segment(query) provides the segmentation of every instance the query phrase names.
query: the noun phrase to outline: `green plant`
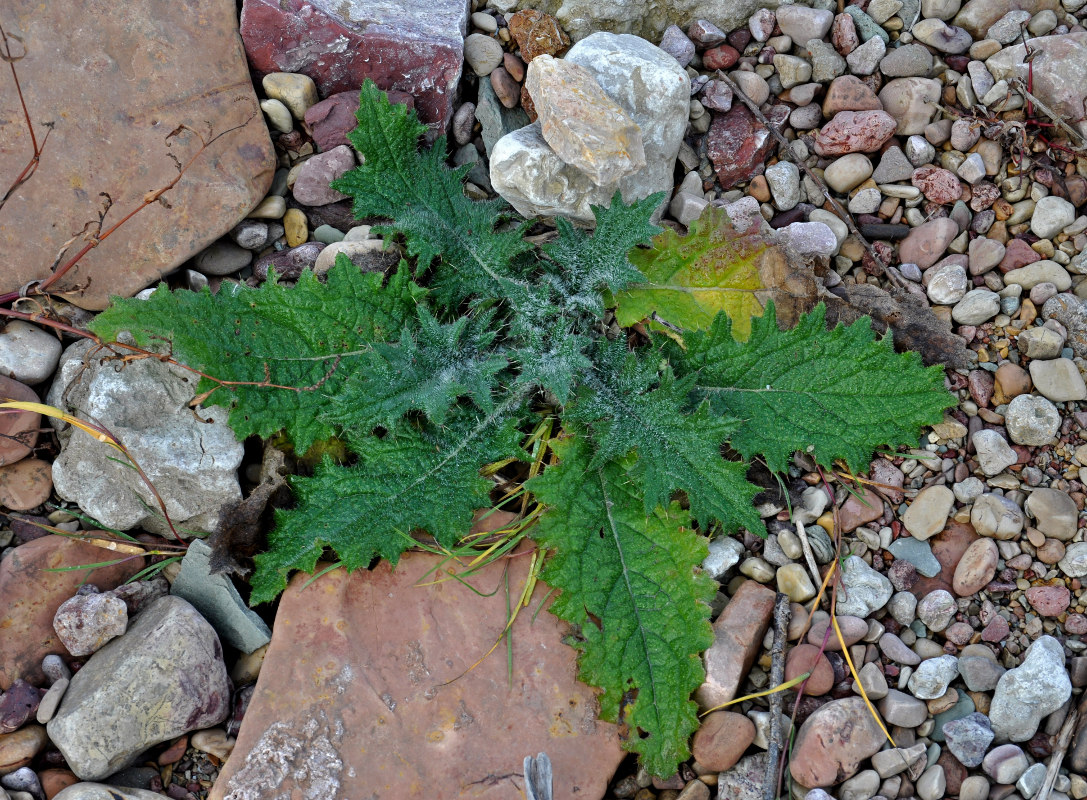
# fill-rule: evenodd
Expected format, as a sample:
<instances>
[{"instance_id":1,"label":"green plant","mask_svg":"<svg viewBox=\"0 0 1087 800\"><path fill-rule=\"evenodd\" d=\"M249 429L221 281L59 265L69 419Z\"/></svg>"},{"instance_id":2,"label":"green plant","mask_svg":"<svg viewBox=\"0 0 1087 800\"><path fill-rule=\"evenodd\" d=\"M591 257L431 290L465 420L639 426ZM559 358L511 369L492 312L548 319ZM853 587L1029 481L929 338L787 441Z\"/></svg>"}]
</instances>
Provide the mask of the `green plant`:
<instances>
[{"instance_id":1,"label":"green plant","mask_svg":"<svg viewBox=\"0 0 1087 800\"><path fill-rule=\"evenodd\" d=\"M939 368L924 369L914 354L895 355L889 339L876 340L867 321L828 331L820 307L787 332L778 329L772 302L760 318L734 309L751 338L739 344L728 316L718 312L706 330L690 330L712 317L686 313L682 302L660 310L671 337L624 335L604 324L607 298L648 287L627 256L660 230L648 223L661 195L626 205L617 193L609 209L597 208L594 234L557 219L557 238L537 249L525 237L528 224L512 221L499 201L473 202L461 190L467 168L447 169L443 139L426 152L416 150L425 126L369 83L362 88L357 128L349 138L366 162L333 184L354 198L355 215L391 220L376 232L401 239L409 257L390 276L360 273L342 255L323 282L305 272L292 289L271 279L259 289L234 288L218 294L158 291L147 301L118 300L92 326L104 338L128 329L140 345L166 340L176 358L205 374L197 398L230 407L230 422L239 437L285 432L300 452L333 434L346 441L355 464L320 463L312 476L292 479L297 507L278 513L268 552L257 556L251 602L271 601L285 586L290 570L311 571L327 547L350 569L368 566L376 556L395 562L413 541L403 534L425 528L447 550L467 533L474 509L492 506L484 465L526 458L522 442L544 413L562 421L549 465L524 485L541 509L530 534L549 555L541 577L560 592L550 611L575 624L583 679L601 688L603 716L630 723L629 749L640 752L649 771L666 776L689 755L688 738L698 724L691 694L705 678L699 656L714 638L707 618L715 584L698 570L710 531L764 533L743 462L722 457L723 444L780 472L794 450L806 450L822 465L841 459L858 472L877 446L915 443L921 424L938 421L951 402ZM657 239L658 255L677 254L692 240L666 236ZM750 255L768 246L749 236L740 242ZM638 292L644 313L653 296Z\"/></svg>"}]
</instances>

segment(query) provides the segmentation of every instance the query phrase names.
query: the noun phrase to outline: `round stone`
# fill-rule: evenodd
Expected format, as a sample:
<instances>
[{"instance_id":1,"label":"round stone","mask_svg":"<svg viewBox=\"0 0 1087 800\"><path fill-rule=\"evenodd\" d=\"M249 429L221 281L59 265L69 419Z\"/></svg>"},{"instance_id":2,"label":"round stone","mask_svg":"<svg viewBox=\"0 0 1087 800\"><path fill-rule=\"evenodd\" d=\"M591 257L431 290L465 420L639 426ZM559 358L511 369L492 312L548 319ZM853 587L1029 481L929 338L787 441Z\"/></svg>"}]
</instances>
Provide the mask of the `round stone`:
<instances>
[{"instance_id":1,"label":"round stone","mask_svg":"<svg viewBox=\"0 0 1087 800\"><path fill-rule=\"evenodd\" d=\"M1009 540L1016 539L1022 530L1025 518L1023 512L1015 502L1003 496L989 493L982 495L975 500L971 510L970 520L976 532L982 536L1000 540Z\"/></svg>"},{"instance_id":2,"label":"round stone","mask_svg":"<svg viewBox=\"0 0 1087 800\"><path fill-rule=\"evenodd\" d=\"M281 102L296 120L303 120L306 110L318 102L319 98L314 80L307 75L299 73L288 73L281 72L267 74L262 81L262 86L267 97Z\"/></svg>"},{"instance_id":3,"label":"round stone","mask_svg":"<svg viewBox=\"0 0 1087 800\"><path fill-rule=\"evenodd\" d=\"M479 33L473 33L465 38L463 51L465 61L475 74L480 77L487 76L502 63L504 52L501 43L489 36Z\"/></svg>"},{"instance_id":4,"label":"round stone","mask_svg":"<svg viewBox=\"0 0 1087 800\"><path fill-rule=\"evenodd\" d=\"M1067 200L1051 195L1040 199L1035 206L1030 222L1031 230L1034 234L1044 239L1053 237L1060 233L1075 220L1075 206Z\"/></svg>"},{"instance_id":5,"label":"round stone","mask_svg":"<svg viewBox=\"0 0 1087 800\"><path fill-rule=\"evenodd\" d=\"M293 117L291 112L285 104L279 100L275 99L266 99L260 102L260 106L270 125L273 129L281 133L290 133L293 129Z\"/></svg>"},{"instance_id":6,"label":"round stone","mask_svg":"<svg viewBox=\"0 0 1087 800\"><path fill-rule=\"evenodd\" d=\"M1036 447L1052 443L1055 439L1061 423L1060 415L1053 403L1041 396L1022 394L1011 400L1005 412L1005 425L1012 442L1022 445Z\"/></svg>"},{"instance_id":7,"label":"round stone","mask_svg":"<svg viewBox=\"0 0 1087 800\"><path fill-rule=\"evenodd\" d=\"M305 213L299 209L293 208L287 210L284 215L282 223L284 227L288 246L295 247L306 242L309 234L308 229L308 222Z\"/></svg>"},{"instance_id":8,"label":"round stone","mask_svg":"<svg viewBox=\"0 0 1087 800\"><path fill-rule=\"evenodd\" d=\"M987 289L974 289L965 293L952 310L952 319L961 325L980 325L997 315L1000 311L1000 296Z\"/></svg>"},{"instance_id":9,"label":"round stone","mask_svg":"<svg viewBox=\"0 0 1087 800\"><path fill-rule=\"evenodd\" d=\"M986 586L995 576L999 558L999 553L995 540L984 538L972 542L961 558L955 569L952 586L956 594L962 597L972 596Z\"/></svg>"},{"instance_id":10,"label":"round stone","mask_svg":"<svg viewBox=\"0 0 1087 800\"><path fill-rule=\"evenodd\" d=\"M827 657L821 653L819 647L808 644L800 644L790 650L786 658L785 677L787 681L791 680L807 672L811 673L804 685L804 691L806 695L819 696L826 694L834 687L834 671Z\"/></svg>"},{"instance_id":11,"label":"round stone","mask_svg":"<svg viewBox=\"0 0 1087 800\"><path fill-rule=\"evenodd\" d=\"M824 170L824 179L832 190L838 193L846 193L866 180L873 174L873 167L870 159L862 153L850 153L835 160Z\"/></svg>"},{"instance_id":12,"label":"round stone","mask_svg":"<svg viewBox=\"0 0 1087 800\"><path fill-rule=\"evenodd\" d=\"M918 602L917 611L918 619L931 631L938 632L946 629L957 610L955 599L948 590L936 589L929 593Z\"/></svg>"}]
</instances>

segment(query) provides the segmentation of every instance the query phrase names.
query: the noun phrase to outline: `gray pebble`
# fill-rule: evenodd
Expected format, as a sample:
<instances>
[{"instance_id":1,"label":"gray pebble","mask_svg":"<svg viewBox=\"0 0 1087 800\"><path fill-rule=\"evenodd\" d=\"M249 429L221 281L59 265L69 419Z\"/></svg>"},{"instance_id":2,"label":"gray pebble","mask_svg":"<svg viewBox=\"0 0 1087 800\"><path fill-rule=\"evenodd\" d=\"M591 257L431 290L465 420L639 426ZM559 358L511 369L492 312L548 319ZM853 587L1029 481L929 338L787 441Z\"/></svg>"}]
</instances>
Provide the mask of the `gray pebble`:
<instances>
[{"instance_id":1,"label":"gray pebble","mask_svg":"<svg viewBox=\"0 0 1087 800\"><path fill-rule=\"evenodd\" d=\"M230 275L242 269L250 264L253 258L253 250L242 247L227 239L220 239L210 245L198 254L195 260L195 267L203 274L213 276L223 276ZM265 225L265 236L267 236L267 226Z\"/></svg>"}]
</instances>

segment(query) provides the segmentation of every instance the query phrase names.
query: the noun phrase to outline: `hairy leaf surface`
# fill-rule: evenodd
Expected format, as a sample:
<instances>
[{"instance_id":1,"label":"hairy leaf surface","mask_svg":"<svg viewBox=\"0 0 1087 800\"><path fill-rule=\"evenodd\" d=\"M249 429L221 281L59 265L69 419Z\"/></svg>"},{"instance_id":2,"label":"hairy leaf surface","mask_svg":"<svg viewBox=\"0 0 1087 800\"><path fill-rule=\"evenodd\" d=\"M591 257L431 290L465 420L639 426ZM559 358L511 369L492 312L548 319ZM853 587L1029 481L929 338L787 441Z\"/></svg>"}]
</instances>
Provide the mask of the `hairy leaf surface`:
<instances>
[{"instance_id":1,"label":"hairy leaf surface","mask_svg":"<svg viewBox=\"0 0 1087 800\"><path fill-rule=\"evenodd\" d=\"M415 308L425 291L412 282L404 262L386 283L381 273L362 273L342 254L323 283L306 270L292 289L272 279L256 289L232 285L213 295L206 289L199 292L169 292L163 285L146 300L117 299L91 323L91 329L106 340L115 340L121 331L129 331L138 345L149 348L166 341L175 360L220 380L243 383L217 389L204 402L230 407L229 422L239 440L254 434L267 438L283 428L301 453L315 441L333 436L335 428L321 417L348 377L357 369L373 343L399 337L402 326L415 317ZM203 378L193 394L211 391L219 384Z\"/></svg>"},{"instance_id":2,"label":"hairy leaf surface","mask_svg":"<svg viewBox=\"0 0 1087 800\"><path fill-rule=\"evenodd\" d=\"M325 461L310 478L298 477L290 482L298 498L297 508L276 512L276 527L269 537L270 551L256 557L257 569L253 577L252 604L274 599L285 587L290 570L312 571L325 546L333 548L348 570L366 566L377 556L396 564L401 553L414 544L408 534L422 528L448 547L469 530L474 509L491 506L488 494L492 484L479 474L484 465L501 459L522 457L517 414L480 417L463 411L443 427L433 426L420 430L405 422L383 437L356 434L349 441L360 463L347 467Z\"/></svg>"},{"instance_id":3,"label":"hairy leaf surface","mask_svg":"<svg viewBox=\"0 0 1087 800\"><path fill-rule=\"evenodd\" d=\"M354 215L359 218L374 216L391 219L391 224L375 228L380 233L403 233L409 254L417 257L416 274L421 274L438 259L433 285L437 299L449 308L472 295L499 297L526 293L528 284L513 275L510 264L517 256L532 249L523 239L524 224L502 231L496 231L497 224L507 217L503 200L476 202L464 196L463 181L469 166L450 170L445 164L445 137L440 137L432 148L419 152L418 143L426 128L405 105L389 103L387 96L368 79L363 83L357 115L358 125L347 137L365 162L331 183L333 188L353 197Z\"/></svg>"},{"instance_id":4,"label":"hairy leaf surface","mask_svg":"<svg viewBox=\"0 0 1087 800\"><path fill-rule=\"evenodd\" d=\"M598 362L600 368L566 411L567 418L589 426L597 442L596 464L636 451L638 457L631 470L644 484L644 511L649 514L655 505L667 506L674 491L683 490L689 498L692 513L704 531L713 519L719 520L727 533L742 527L761 535L765 528L751 501L760 490L746 480L747 465L724 460L720 448L736 428L737 421L727 414L711 413L707 402L690 412L687 400L693 380L676 381L669 368L660 373L658 364L641 361L620 342L603 347Z\"/></svg>"},{"instance_id":5,"label":"hairy leaf surface","mask_svg":"<svg viewBox=\"0 0 1087 800\"><path fill-rule=\"evenodd\" d=\"M699 654L713 642L708 604L715 591L714 582L695 569L707 553L706 541L685 527L686 516L675 502L644 513L638 482L629 476L625 462L610 460L594 466L591 446L580 436L554 444L560 461L528 485L548 509L532 532L539 545L553 552L541 577L562 593L551 606L551 612L581 628L580 676L585 682L602 688L601 709L603 718L619 722L626 692L638 691L627 712L631 727L644 733L643 739L633 734L624 746L641 754L650 773L668 775L689 756L688 739L698 726L697 707L689 698L705 677Z\"/></svg>"},{"instance_id":6,"label":"hairy leaf surface","mask_svg":"<svg viewBox=\"0 0 1087 800\"><path fill-rule=\"evenodd\" d=\"M761 454L772 471L785 471L793 451L808 451L821 465L830 466L835 459L843 459L853 471L865 470L877 446L916 445L921 426L941 421L943 410L954 405L954 398L943 389L943 369L938 366L924 368L916 353L895 354L890 336L877 340L866 317L851 325L825 329L825 308L821 305L789 332L778 329L772 305L765 316L756 320L748 342L740 344L732 336L732 325L725 314L719 314L709 331L686 336L687 352L677 360L686 374L694 378L696 395L709 399L714 411L742 421L730 439L730 445L747 458Z\"/></svg>"}]
</instances>

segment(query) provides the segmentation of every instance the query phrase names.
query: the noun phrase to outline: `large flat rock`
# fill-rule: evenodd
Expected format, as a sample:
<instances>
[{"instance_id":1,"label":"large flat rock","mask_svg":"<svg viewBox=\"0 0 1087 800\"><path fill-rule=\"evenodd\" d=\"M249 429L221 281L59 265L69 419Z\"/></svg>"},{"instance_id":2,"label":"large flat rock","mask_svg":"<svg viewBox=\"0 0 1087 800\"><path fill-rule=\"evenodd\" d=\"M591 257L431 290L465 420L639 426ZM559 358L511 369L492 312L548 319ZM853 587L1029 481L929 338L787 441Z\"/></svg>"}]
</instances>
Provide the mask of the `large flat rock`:
<instances>
[{"instance_id":1,"label":"large flat rock","mask_svg":"<svg viewBox=\"0 0 1087 800\"><path fill-rule=\"evenodd\" d=\"M463 45L469 10L467 0L245 0L241 15L241 31L249 61L259 77L272 72L301 72L314 79L322 98L344 91L357 91L368 77L381 89L402 91L413 95L421 121L431 126L433 134L446 131L462 70Z\"/></svg>"},{"instance_id":2,"label":"large flat rock","mask_svg":"<svg viewBox=\"0 0 1087 800\"><path fill-rule=\"evenodd\" d=\"M529 563L524 556L490 566L469 578L486 596L479 596L454 580L428 586L443 563L430 554L408 553L394 571L384 562L371 572L335 570L306 587L309 575L297 575L283 596L273 628L273 637L235 748L209 795L210 800L254 800L271 797L364 797L379 800L522 797L524 757L546 751L554 766L554 798L602 797L622 754L615 725L598 721L595 691L575 679L575 652L563 642L566 626L543 610L531 619L548 589L540 584L512 629L512 672L508 674L505 641L485 658L507 621L504 569L508 563L510 594L520 593Z\"/></svg>"},{"instance_id":3,"label":"large flat rock","mask_svg":"<svg viewBox=\"0 0 1087 800\"><path fill-rule=\"evenodd\" d=\"M95 4L93 10L78 0L13 0L5 4L5 29L22 37L26 55L15 64L39 142L52 124L39 167L0 210L0 293L16 290L30 281L45 278L64 243L98 219L104 191L114 203L104 223L108 226L139 205L146 192L166 186L178 174L171 156L185 162L201 148L197 135L186 131L167 142L167 134L184 124L208 138L239 125L243 126L213 142L166 197L172 208L157 204L145 209L84 258L55 288L80 307L103 308L111 294L128 296L149 285L224 234L264 197L276 167L271 142L257 103L238 34L234 0L193 0L184 4L142 0ZM21 172L33 151L10 74L0 81L0 173L4 189ZM73 256L83 242L76 241L68 253Z\"/></svg>"}]
</instances>

